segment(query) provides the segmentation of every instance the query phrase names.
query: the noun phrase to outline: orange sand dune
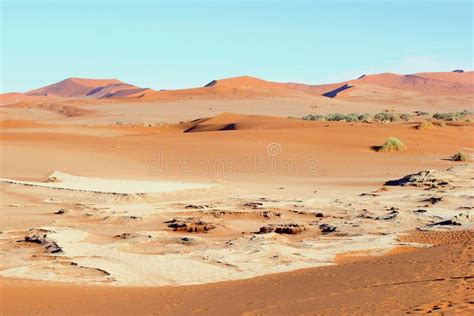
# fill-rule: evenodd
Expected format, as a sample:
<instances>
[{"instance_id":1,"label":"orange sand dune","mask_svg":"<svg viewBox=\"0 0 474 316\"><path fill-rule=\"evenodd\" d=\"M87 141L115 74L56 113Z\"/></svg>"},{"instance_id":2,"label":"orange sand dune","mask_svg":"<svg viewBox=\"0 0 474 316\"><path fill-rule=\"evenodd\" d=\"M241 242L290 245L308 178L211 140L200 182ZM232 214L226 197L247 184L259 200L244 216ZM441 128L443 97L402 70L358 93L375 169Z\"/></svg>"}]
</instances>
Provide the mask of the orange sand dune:
<instances>
[{"instance_id":1,"label":"orange sand dune","mask_svg":"<svg viewBox=\"0 0 474 316\"><path fill-rule=\"evenodd\" d=\"M421 77L438 80L442 81L458 83L460 84L473 86L474 84L474 73L473 71L470 71L466 72L461 72L463 73L455 72L433 72L417 73L414 75Z\"/></svg>"},{"instance_id":2,"label":"orange sand dune","mask_svg":"<svg viewBox=\"0 0 474 316\"><path fill-rule=\"evenodd\" d=\"M421 93L433 95L448 94L456 95L461 94L474 94L474 72L466 72L462 73L450 72L439 72L437 73L422 73L410 75L399 75L391 73L387 73L363 76L358 79L337 84L337 87L331 86L327 86L334 89L325 92L326 95L332 97L343 97L348 98L352 96L361 96L360 90L370 91L368 95L377 93L386 94L401 95L404 91ZM386 90L388 89L397 89L395 90Z\"/></svg>"},{"instance_id":3,"label":"orange sand dune","mask_svg":"<svg viewBox=\"0 0 474 316\"><path fill-rule=\"evenodd\" d=\"M183 132L204 132L232 130L253 130L276 129L300 128L305 126L306 122L302 120L292 119L284 119L270 116L250 115L242 115L230 113L223 113L214 117L195 120L186 124L187 128Z\"/></svg>"},{"instance_id":4,"label":"orange sand dune","mask_svg":"<svg viewBox=\"0 0 474 316\"><path fill-rule=\"evenodd\" d=\"M8 131L2 132L2 173L4 177L42 179L55 170L60 170L67 173L99 177L118 177L145 180L167 178L177 180L202 180L201 175L207 180L251 181L265 185L278 183L283 186L297 190L311 182L315 186L319 183L334 183L338 181L345 183L383 183L382 179L398 177L427 168L447 168L457 164L447 159L458 151L470 152L474 146L471 135L473 130L472 123L463 123L458 126L437 127L421 131L414 128L417 123L374 124L304 121L292 119L224 114L213 118L180 124L149 127L112 126L113 131L122 131L128 134L114 137L104 137L83 133L80 126L75 127L77 132L69 134L62 132L52 133L50 126L43 131L39 128L30 133ZM269 168L260 170L258 165L248 162L253 157L286 161L298 161L302 164L309 159L317 162L316 169L317 175L282 168L278 173ZM379 153L372 150L371 146L381 145L389 136L396 136L402 140L408 150L395 153ZM227 172L213 168L202 170L202 162L211 163L222 160L245 172ZM268 146L275 143L280 150L279 156L268 156ZM155 163L159 163L159 167L166 166L166 170L152 172ZM235 124L235 130L222 130L222 126ZM184 172L179 163L184 159L188 162ZM182 133L196 125L195 132ZM30 157L35 157L35 164L29 163Z\"/></svg>"},{"instance_id":5,"label":"orange sand dune","mask_svg":"<svg viewBox=\"0 0 474 316\"><path fill-rule=\"evenodd\" d=\"M317 95L323 95L323 94L336 89L345 84L346 83L334 83L330 84L314 85L310 85L299 83L294 83L292 82L283 84L293 89L312 94Z\"/></svg>"},{"instance_id":6,"label":"orange sand dune","mask_svg":"<svg viewBox=\"0 0 474 316\"><path fill-rule=\"evenodd\" d=\"M113 79L97 79L69 78L57 83L22 94L18 93L3 94L0 98L1 104L9 104L20 101L31 100L30 96L42 96L67 98L112 99L116 101L137 101L141 102L172 101L195 99L252 99L266 97L285 97L289 98L302 97L317 97L324 96L349 99L356 97L358 101L363 101L359 97L366 97L366 102L379 101L380 97L398 95L402 97L410 97L414 95L403 96L405 92L427 95L469 95L474 94L474 71L461 73L456 72L421 73L410 75L399 75L390 73L362 76L358 79L337 83L318 85L310 85L299 83L286 83L272 82L248 76L236 77L212 81L203 87L174 90L164 90L158 91L147 88L141 88Z\"/></svg>"},{"instance_id":7,"label":"orange sand dune","mask_svg":"<svg viewBox=\"0 0 474 316\"><path fill-rule=\"evenodd\" d=\"M449 94L470 93L474 93L474 87L472 83L474 76L474 72L467 72L465 73L445 73L438 73L429 78L430 74L425 74L423 77L417 74L411 75L399 75L388 73L383 74L366 76L356 81L350 82L356 86L358 82L379 85L384 87L402 89L414 90L420 92L434 94ZM451 80L447 81L443 78L452 78L453 76L461 79L457 82Z\"/></svg>"},{"instance_id":8,"label":"orange sand dune","mask_svg":"<svg viewBox=\"0 0 474 316\"><path fill-rule=\"evenodd\" d=\"M148 101L155 100L173 100L199 98L214 99L228 98L239 99L266 97L271 97L292 96L305 95L305 93L294 89L281 83L271 82L248 76L237 77L218 80L214 80L203 87L197 88L176 90L158 91L148 90L144 93L137 95L139 99Z\"/></svg>"},{"instance_id":9,"label":"orange sand dune","mask_svg":"<svg viewBox=\"0 0 474 316\"><path fill-rule=\"evenodd\" d=\"M21 93L14 92L12 93L8 93L0 94L0 105L6 105L15 103L23 101L33 102L41 100L45 100L48 98L44 96L32 96Z\"/></svg>"},{"instance_id":10,"label":"orange sand dune","mask_svg":"<svg viewBox=\"0 0 474 316\"><path fill-rule=\"evenodd\" d=\"M98 98L108 94L110 94L120 90L137 88L136 87L122 82L115 79L93 79L73 78L69 78L54 84L27 92L26 95L35 96L53 96L65 98L80 98L91 97Z\"/></svg>"}]
</instances>

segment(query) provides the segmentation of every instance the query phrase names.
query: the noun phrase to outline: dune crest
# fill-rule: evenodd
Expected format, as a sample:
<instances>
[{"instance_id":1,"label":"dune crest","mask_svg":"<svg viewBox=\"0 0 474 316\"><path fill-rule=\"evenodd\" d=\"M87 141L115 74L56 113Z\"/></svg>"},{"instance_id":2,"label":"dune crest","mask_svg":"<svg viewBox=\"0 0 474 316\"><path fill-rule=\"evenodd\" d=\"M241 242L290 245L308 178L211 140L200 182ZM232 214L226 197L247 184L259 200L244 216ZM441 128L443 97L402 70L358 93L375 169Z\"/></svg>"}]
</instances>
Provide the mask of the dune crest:
<instances>
[{"instance_id":1,"label":"dune crest","mask_svg":"<svg viewBox=\"0 0 474 316\"><path fill-rule=\"evenodd\" d=\"M98 98L103 96L108 93L112 93L121 90L138 88L132 85L124 83L116 79L96 79L74 78L68 78L64 80L44 87L27 92L24 94L31 96L49 96L65 98Z\"/></svg>"}]
</instances>

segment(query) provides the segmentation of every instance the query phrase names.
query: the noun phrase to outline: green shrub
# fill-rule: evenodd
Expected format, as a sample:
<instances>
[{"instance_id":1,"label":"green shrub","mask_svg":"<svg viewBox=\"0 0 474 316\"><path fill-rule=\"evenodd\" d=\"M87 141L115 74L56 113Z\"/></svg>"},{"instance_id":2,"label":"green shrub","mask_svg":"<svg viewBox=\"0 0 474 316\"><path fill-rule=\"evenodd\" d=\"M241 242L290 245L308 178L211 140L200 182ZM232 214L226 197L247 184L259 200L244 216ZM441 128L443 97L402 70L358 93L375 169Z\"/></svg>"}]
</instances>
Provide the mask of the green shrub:
<instances>
[{"instance_id":1,"label":"green shrub","mask_svg":"<svg viewBox=\"0 0 474 316\"><path fill-rule=\"evenodd\" d=\"M343 114L337 113L332 113L334 114L329 114L326 116L326 120L329 121L346 121L347 116Z\"/></svg>"},{"instance_id":2,"label":"green shrub","mask_svg":"<svg viewBox=\"0 0 474 316\"><path fill-rule=\"evenodd\" d=\"M399 116L395 114L387 112L381 112L374 115L374 120L380 122L394 122L399 120Z\"/></svg>"},{"instance_id":3,"label":"green shrub","mask_svg":"<svg viewBox=\"0 0 474 316\"><path fill-rule=\"evenodd\" d=\"M463 119L466 115L468 115L472 114L471 112L467 110L463 110L462 112L453 112L441 113L437 113L433 114L433 118L438 120L449 121L455 121Z\"/></svg>"},{"instance_id":4,"label":"green shrub","mask_svg":"<svg viewBox=\"0 0 474 316\"><path fill-rule=\"evenodd\" d=\"M358 122L359 120L359 115L355 113L352 113L348 115L345 118L345 120L348 122Z\"/></svg>"},{"instance_id":5,"label":"green shrub","mask_svg":"<svg viewBox=\"0 0 474 316\"><path fill-rule=\"evenodd\" d=\"M302 118L303 120L320 121L324 121L326 120L325 116L317 114L310 114L303 117Z\"/></svg>"},{"instance_id":6,"label":"green shrub","mask_svg":"<svg viewBox=\"0 0 474 316\"><path fill-rule=\"evenodd\" d=\"M419 116L429 116L429 113L424 111L415 111L414 113Z\"/></svg>"},{"instance_id":7,"label":"green shrub","mask_svg":"<svg viewBox=\"0 0 474 316\"><path fill-rule=\"evenodd\" d=\"M466 161L468 157L466 156L468 155L462 152L458 152L452 156L452 160L455 161Z\"/></svg>"},{"instance_id":8,"label":"green shrub","mask_svg":"<svg viewBox=\"0 0 474 316\"><path fill-rule=\"evenodd\" d=\"M363 114L358 116L358 120L362 122L371 122L372 120L372 115L371 115L367 113Z\"/></svg>"},{"instance_id":9,"label":"green shrub","mask_svg":"<svg viewBox=\"0 0 474 316\"><path fill-rule=\"evenodd\" d=\"M404 144L397 138L395 137L389 137L385 142L385 143L377 150L382 152L401 151L405 149L405 148Z\"/></svg>"},{"instance_id":10,"label":"green shrub","mask_svg":"<svg viewBox=\"0 0 474 316\"><path fill-rule=\"evenodd\" d=\"M408 121L410 120L412 116L411 115L406 113L403 113L399 115L399 118L404 121Z\"/></svg>"}]
</instances>

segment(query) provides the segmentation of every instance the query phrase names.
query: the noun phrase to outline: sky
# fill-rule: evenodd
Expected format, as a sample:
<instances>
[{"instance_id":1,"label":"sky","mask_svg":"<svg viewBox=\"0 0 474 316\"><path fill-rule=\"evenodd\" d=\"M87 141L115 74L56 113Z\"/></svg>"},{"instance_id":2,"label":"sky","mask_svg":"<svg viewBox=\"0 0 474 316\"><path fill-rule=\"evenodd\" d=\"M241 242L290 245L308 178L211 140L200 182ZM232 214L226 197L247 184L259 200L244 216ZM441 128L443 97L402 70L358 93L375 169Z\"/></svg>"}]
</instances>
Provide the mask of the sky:
<instances>
[{"instance_id":1,"label":"sky","mask_svg":"<svg viewBox=\"0 0 474 316\"><path fill-rule=\"evenodd\" d=\"M71 77L96 78L116 78L125 82L155 89L173 89L201 86L215 79L246 75L273 81L306 83L313 84L336 82L356 78L363 74L388 72L409 73L473 68L473 1L326 1L272 1L268 0L252 1L107 1L43 1L1 0L1 65L0 92L18 91L23 92Z\"/></svg>"}]
</instances>

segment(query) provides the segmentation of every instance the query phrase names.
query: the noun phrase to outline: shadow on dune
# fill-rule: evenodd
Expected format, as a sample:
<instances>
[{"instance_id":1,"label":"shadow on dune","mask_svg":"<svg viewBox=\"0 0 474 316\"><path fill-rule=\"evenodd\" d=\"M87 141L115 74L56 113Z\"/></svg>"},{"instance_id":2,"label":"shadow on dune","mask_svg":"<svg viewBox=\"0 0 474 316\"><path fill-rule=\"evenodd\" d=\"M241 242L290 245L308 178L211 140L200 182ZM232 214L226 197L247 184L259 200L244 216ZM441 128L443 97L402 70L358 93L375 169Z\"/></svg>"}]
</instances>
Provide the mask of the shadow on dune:
<instances>
[{"instance_id":1,"label":"shadow on dune","mask_svg":"<svg viewBox=\"0 0 474 316\"><path fill-rule=\"evenodd\" d=\"M220 124L200 125L198 124L187 129L182 132L184 133L201 132L222 131L226 131L237 130L236 125L235 123L231 123L229 124Z\"/></svg>"},{"instance_id":2,"label":"shadow on dune","mask_svg":"<svg viewBox=\"0 0 474 316\"><path fill-rule=\"evenodd\" d=\"M344 84L344 85L331 91L327 92L323 94L322 95L326 97L333 98L337 96L337 94L348 89L349 89L353 87L348 84Z\"/></svg>"}]
</instances>

